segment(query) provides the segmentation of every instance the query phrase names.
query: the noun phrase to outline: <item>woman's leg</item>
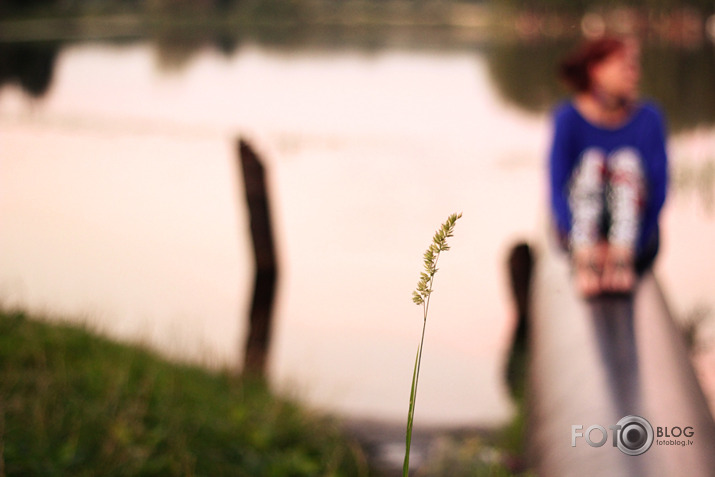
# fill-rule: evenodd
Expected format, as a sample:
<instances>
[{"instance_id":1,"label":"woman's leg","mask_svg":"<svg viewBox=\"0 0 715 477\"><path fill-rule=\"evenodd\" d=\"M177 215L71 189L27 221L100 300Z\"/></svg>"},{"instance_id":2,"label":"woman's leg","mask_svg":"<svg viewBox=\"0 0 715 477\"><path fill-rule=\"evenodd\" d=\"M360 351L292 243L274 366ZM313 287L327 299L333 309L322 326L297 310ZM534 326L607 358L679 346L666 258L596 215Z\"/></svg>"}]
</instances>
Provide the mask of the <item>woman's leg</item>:
<instances>
[{"instance_id":1,"label":"woman's leg","mask_svg":"<svg viewBox=\"0 0 715 477\"><path fill-rule=\"evenodd\" d=\"M635 245L638 238L640 226L640 220L644 199L644 178L641 159L635 150L629 148L619 150L613 153L607 162L607 189L606 204L610 218L610 223L608 231L608 249L601 284L604 290L618 292L628 292L633 288L635 281L634 259Z\"/></svg>"},{"instance_id":2,"label":"woman's leg","mask_svg":"<svg viewBox=\"0 0 715 477\"><path fill-rule=\"evenodd\" d=\"M590 296L597 295L601 291L600 280L602 261L602 255L599 243L601 235L601 227L604 211L604 196L605 154L595 148L585 151L578 166L574 172L570 185L569 196L569 202L572 218L572 225L569 240L575 272L576 286L583 295Z\"/></svg>"}]
</instances>

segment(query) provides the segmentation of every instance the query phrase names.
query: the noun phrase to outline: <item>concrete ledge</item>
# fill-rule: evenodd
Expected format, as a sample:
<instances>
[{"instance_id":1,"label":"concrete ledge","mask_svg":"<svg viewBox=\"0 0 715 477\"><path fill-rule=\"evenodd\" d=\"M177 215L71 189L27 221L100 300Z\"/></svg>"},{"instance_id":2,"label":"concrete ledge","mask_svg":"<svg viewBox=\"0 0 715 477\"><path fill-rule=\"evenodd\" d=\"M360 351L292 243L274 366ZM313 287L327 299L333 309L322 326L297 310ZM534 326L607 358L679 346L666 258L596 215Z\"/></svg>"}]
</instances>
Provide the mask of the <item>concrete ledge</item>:
<instances>
[{"instance_id":1,"label":"concrete ledge","mask_svg":"<svg viewBox=\"0 0 715 477\"><path fill-rule=\"evenodd\" d=\"M572 286L567 256L549 241L545 240L537 249L531 296L530 362L527 401L528 418L527 449L530 462L539 475L551 476L594 475L623 476L661 476L686 475L691 477L715 475L715 425L694 372L680 332L674 324L662 292L653 274L649 272L642 277L632 298L622 297L602 297L589 301L581 300ZM694 442L688 446L658 445L666 437L656 438L650 449L638 456L630 456L613 447L613 432L607 427L616 425L620 419L630 414L648 419L654 430L693 427L693 437L681 436L675 439ZM601 425L608 431L608 441L601 447L591 447L582 436L576 439L576 446L572 448L572 425L581 425L583 435L591 425ZM592 441L599 441L603 433L593 430Z\"/></svg>"}]
</instances>

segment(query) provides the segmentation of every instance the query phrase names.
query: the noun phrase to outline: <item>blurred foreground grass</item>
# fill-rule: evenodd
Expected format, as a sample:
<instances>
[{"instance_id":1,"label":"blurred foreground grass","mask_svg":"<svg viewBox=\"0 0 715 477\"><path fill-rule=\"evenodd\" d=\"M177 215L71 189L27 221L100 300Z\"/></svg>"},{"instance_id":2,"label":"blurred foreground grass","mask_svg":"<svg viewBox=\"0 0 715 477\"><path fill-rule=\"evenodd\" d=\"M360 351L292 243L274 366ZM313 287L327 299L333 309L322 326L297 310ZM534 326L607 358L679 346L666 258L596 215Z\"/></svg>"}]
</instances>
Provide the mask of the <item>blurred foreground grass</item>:
<instances>
[{"instance_id":1,"label":"blurred foreground grass","mask_svg":"<svg viewBox=\"0 0 715 477\"><path fill-rule=\"evenodd\" d=\"M263 382L234 376L227 372L209 372L198 367L168 362L144 349L120 344L92 334L80 327L37 320L15 311L0 311L0 476L30 475L181 476L337 476L368 475L368 469L360 449L341 433L335 422L323 417L312 415L289 401L273 396Z\"/></svg>"}]
</instances>

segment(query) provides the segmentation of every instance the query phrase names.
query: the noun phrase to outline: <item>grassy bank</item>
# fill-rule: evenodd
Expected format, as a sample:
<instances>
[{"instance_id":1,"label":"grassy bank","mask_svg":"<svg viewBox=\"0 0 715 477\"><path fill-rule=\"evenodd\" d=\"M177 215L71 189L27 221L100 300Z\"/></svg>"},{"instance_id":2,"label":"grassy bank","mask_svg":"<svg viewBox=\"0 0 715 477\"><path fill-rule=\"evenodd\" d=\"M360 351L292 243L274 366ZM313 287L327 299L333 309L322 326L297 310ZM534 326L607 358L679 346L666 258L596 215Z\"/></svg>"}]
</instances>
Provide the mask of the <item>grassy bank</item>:
<instances>
[{"instance_id":1,"label":"grassy bank","mask_svg":"<svg viewBox=\"0 0 715 477\"><path fill-rule=\"evenodd\" d=\"M19 312L0 312L0 476L29 475L99 475L266 476L367 475L367 469L360 450L341 434L335 423L309 413L290 402L274 397L263 383L165 361L148 351L100 338L78 327L35 320Z\"/></svg>"}]
</instances>

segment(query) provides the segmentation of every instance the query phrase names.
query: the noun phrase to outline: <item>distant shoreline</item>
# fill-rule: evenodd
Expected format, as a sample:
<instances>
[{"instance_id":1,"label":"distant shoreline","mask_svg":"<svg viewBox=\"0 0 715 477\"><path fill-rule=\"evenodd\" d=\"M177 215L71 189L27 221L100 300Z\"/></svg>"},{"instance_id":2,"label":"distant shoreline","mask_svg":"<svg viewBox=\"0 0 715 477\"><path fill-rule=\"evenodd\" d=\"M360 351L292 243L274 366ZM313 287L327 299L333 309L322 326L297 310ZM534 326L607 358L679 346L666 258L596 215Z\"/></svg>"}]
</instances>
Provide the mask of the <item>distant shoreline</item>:
<instances>
[{"instance_id":1,"label":"distant shoreline","mask_svg":"<svg viewBox=\"0 0 715 477\"><path fill-rule=\"evenodd\" d=\"M584 36L596 36L608 31L619 34L635 34L649 40L662 40L688 47L707 41L715 42L715 15L707 16L685 7L659 13L627 8L597 9L582 15L575 13L526 11L493 7L486 3L423 2L415 3L393 0L384 2L347 1L338 4L318 1L298 4L282 3L260 8L253 6L224 10L206 10L75 13L49 11L41 15L0 19L0 43L27 42L142 39L160 36L199 37L221 35L229 38L294 34L301 37L336 36L398 37L403 44L458 44L471 45L489 40L514 39L528 41L568 39Z\"/></svg>"},{"instance_id":2,"label":"distant shoreline","mask_svg":"<svg viewBox=\"0 0 715 477\"><path fill-rule=\"evenodd\" d=\"M401 3L389 3L382 6L372 5L368 8L354 8L343 6L330 11L309 6L293 13L278 11L273 15L268 12L230 11L223 15L216 12L182 13L123 13L76 16L47 16L32 18L0 19L0 42L15 42L138 38L149 37L164 33L191 35L219 34L234 35L253 30L284 30L309 31L315 29L353 29L365 31L398 29L404 31L426 29L448 32L458 32L481 36L488 33L494 20L491 9L483 5L471 4L449 4L419 8L407 8Z\"/></svg>"}]
</instances>

